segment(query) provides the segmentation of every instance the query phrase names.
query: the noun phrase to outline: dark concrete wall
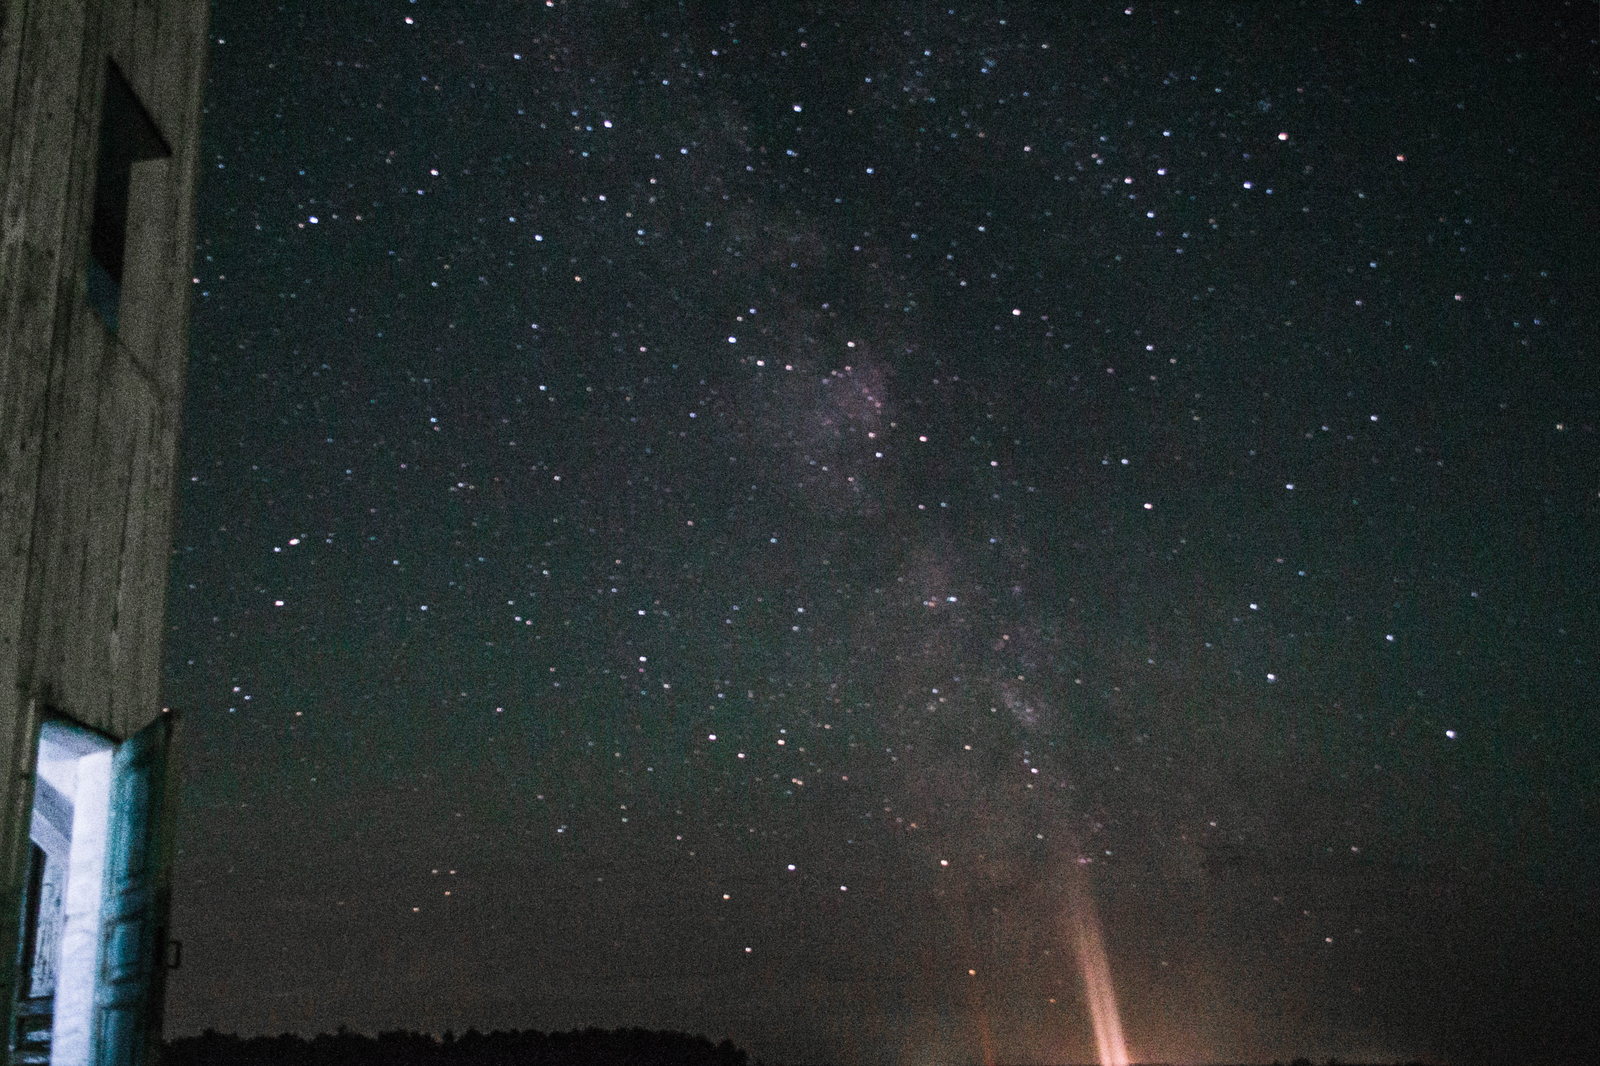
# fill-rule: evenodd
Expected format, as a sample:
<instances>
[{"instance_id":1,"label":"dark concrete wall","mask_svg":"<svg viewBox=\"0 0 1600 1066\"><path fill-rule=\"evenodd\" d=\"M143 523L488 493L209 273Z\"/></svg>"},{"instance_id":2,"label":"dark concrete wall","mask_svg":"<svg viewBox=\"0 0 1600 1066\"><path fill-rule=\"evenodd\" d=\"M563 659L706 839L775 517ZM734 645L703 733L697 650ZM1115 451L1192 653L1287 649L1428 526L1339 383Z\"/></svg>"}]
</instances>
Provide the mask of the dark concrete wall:
<instances>
[{"instance_id":1,"label":"dark concrete wall","mask_svg":"<svg viewBox=\"0 0 1600 1066\"><path fill-rule=\"evenodd\" d=\"M160 714L159 679L176 454L188 344L195 198L208 10L206 0L0 0L0 803L0 960L14 957L18 886L26 855L33 740L39 715L58 712L116 738L125 738ZM136 163L132 174L122 298L114 332L85 296L101 107L108 58L122 71L173 153L169 158ZM10 1003L10 967L0 965L0 1004Z\"/></svg>"}]
</instances>

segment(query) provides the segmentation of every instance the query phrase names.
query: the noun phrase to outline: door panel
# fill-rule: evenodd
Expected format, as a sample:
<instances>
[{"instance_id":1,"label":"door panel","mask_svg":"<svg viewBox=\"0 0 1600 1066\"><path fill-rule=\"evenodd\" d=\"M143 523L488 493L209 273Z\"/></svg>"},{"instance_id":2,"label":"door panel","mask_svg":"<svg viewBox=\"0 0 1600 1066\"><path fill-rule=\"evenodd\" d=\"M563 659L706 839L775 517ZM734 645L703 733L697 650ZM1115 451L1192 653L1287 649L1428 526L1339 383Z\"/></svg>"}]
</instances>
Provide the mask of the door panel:
<instances>
[{"instance_id":1,"label":"door panel","mask_svg":"<svg viewBox=\"0 0 1600 1066\"><path fill-rule=\"evenodd\" d=\"M94 1066L143 1066L147 1059L149 1041L159 1035L151 1029L158 1023L163 980L162 946L165 939L166 883L159 866L165 848L164 833L167 822L162 807L171 734L171 716L164 715L118 747L112 762L109 832L106 849L98 968L91 1056Z\"/></svg>"}]
</instances>

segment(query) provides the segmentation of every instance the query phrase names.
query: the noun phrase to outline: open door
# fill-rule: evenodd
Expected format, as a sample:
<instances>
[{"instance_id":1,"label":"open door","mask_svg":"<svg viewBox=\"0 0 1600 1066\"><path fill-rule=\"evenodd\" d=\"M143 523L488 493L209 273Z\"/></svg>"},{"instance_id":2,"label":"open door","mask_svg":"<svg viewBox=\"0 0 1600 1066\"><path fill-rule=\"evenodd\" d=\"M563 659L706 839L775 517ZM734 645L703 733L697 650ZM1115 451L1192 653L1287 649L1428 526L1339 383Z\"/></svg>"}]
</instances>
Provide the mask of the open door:
<instances>
[{"instance_id":1,"label":"open door","mask_svg":"<svg viewBox=\"0 0 1600 1066\"><path fill-rule=\"evenodd\" d=\"M112 761L98 959L91 1044L93 1066L145 1066L151 1045L159 1040L165 971L166 929L169 893L167 874L167 767L173 721L165 714L116 748Z\"/></svg>"},{"instance_id":2,"label":"open door","mask_svg":"<svg viewBox=\"0 0 1600 1066\"><path fill-rule=\"evenodd\" d=\"M39 729L29 834L31 858L24 887L10 1053L10 1066L145 1066L159 1037L164 983L173 784L170 763L173 717L165 714L122 744L61 717L47 718Z\"/></svg>"}]
</instances>

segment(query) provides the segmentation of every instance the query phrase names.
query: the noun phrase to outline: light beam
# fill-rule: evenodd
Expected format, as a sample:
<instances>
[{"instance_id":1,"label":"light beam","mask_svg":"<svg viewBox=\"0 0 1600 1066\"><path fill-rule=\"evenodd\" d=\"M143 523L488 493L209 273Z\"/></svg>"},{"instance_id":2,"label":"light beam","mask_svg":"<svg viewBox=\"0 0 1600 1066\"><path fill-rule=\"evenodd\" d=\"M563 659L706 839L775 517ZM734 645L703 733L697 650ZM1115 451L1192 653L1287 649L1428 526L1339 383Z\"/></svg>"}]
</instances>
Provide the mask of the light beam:
<instances>
[{"instance_id":1,"label":"light beam","mask_svg":"<svg viewBox=\"0 0 1600 1066\"><path fill-rule=\"evenodd\" d=\"M1108 959L1092 899L1080 873L1073 880L1069 904L1073 938L1098 1050L1100 1066L1129 1066L1129 1059L1115 996Z\"/></svg>"}]
</instances>

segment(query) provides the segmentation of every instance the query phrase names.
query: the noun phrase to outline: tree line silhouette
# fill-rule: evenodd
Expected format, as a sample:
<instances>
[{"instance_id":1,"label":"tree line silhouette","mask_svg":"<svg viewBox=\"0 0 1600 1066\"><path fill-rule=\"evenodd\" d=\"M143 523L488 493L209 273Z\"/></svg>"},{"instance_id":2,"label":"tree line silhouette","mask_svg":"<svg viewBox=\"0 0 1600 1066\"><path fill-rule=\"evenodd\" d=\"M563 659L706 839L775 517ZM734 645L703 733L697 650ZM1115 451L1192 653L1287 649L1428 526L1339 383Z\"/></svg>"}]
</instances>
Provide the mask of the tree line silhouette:
<instances>
[{"instance_id":1,"label":"tree line silhouette","mask_svg":"<svg viewBox=\"0 0 1600 1066\"><path fill-rule=\"evenodd\" d=\"M703 1036L638 1029L593 1029L546 1033L535 1030L481 1033L474 1029L460 1036L447 1031L442 1038L420 1032L392 1031L370 1036L342 1028L335 1034L321 1034L309 1039L293 1034L244 1038L207 1029L200 1035L173 1039L165 1043L160 1066L749 1066L748 1054L728 1040L715 1044Z\"/></svg>"},{"instance_id":2,"label":"tree line silhouette","mask_svg":"<svg viewBox=\"0 0 1600 1066\"><path fill-rule=\"evenodd\" d=\"M747 1053L727 1039L715 1044L705 1037L674 1031L654 1031L637 1028L591 1029L547 1033L536 1030L480 1032L472 1028L459 1037L447 1031L442 1038L426 1033L396 1030L369 1036L340 1027L339 1032L307 1038L292 1034L243 1038L209 1029L199 1035L166 1041L159 1066L752 1066ZM1289 1066L1314 1066L1309 1058L1296 1057ZM1330 1058L1325 1066L1355 1066ZM759 1058L753 1066L766 1066Z\"/></svg>"}]
</instances>

